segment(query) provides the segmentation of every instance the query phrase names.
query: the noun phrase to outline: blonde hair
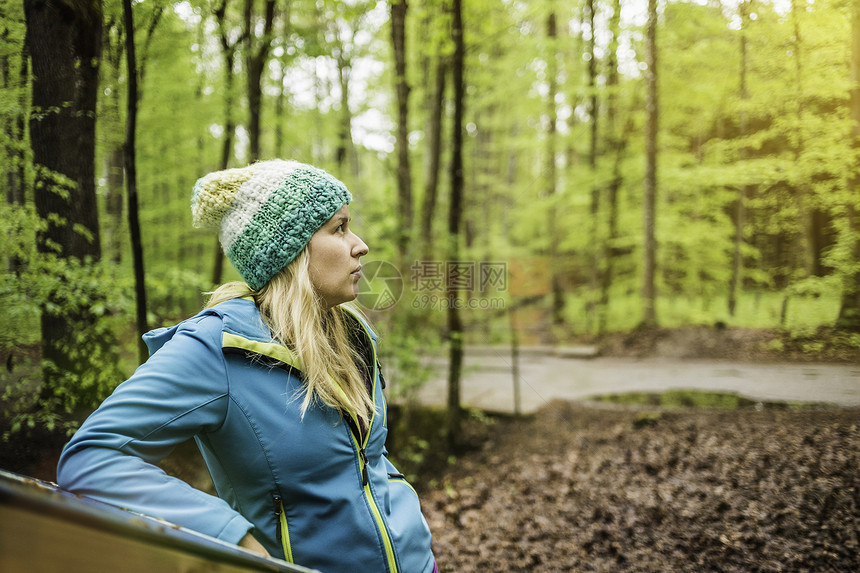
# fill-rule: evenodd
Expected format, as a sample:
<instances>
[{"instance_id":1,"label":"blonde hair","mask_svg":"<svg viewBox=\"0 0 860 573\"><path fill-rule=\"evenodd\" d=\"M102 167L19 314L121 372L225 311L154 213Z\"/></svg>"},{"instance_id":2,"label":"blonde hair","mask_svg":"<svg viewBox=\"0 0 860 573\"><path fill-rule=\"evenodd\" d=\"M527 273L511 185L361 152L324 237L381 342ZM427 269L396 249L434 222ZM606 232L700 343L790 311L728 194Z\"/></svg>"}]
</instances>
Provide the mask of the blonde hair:
<instances>
[{"instance_id":1,"label":"blonde hair","mask_svg":"<svg viewBox=\"0 0 860 573\"><path fill-rule=\"evenodd\" d=\"M364 364L372 373L374 364L367 365L359 350L350 343L346 311L339 305L327 309L315 291L310 279L308 250L306 247L296 258L256 292L243 282L226 283L215 290L207 301L206 309L228 300L250 296L258 307L265 323L271 331L273 340L287 347L299 357L305 383L304 397L301 407L302 416L317 401L357 417L363 424L368 424L374 408L372 400L359 369L359 364Z\"/></svg>"}]
</instances>

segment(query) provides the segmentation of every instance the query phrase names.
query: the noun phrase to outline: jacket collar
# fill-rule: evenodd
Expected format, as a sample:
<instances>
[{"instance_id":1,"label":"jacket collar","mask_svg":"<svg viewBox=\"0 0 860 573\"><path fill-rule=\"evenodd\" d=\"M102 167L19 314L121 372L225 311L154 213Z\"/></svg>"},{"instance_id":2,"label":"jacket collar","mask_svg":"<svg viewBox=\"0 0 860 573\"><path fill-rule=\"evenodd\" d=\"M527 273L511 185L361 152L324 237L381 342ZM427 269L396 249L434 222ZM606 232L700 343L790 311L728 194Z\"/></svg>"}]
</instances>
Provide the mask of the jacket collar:
<instances>
[{"instance_id":1,"label":"jacket collar","mask_svg":"<svg viewBox=\"0 0 860 573\"><path fill-rule=\"evenodd\" d=\"M226 301L198 314L194 318L207 315L216 315L222 318L222 348L226 351L242 351L274 360L295 369L302 370L301 360L291 350L272 340L271 332L265 324L253 300L249 298L238 298ZM144 340L152 354L173 337L179 325L156 329L145 334ZM343 307L361 326L376 346L377 337L363 317L356 311L348 307Z\"/></svg>"}]
</instances>

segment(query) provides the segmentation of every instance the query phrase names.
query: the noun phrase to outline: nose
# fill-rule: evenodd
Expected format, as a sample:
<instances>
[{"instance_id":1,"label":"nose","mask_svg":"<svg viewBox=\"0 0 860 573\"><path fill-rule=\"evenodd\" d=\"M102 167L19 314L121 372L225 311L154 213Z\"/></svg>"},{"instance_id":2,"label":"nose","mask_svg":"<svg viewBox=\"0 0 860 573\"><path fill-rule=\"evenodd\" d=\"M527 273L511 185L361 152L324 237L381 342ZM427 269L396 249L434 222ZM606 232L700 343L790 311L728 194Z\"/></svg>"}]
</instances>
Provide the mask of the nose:
<instances>
[{"instance_id":1,"label":"nose","mask_svg":"<svg viewBox=\"0 0 860 573\"><path fill-rule=\"evenodd\" d=\"M363 242L361 238L354 234L355 241L352 250L352 256L357 258L368 254L369 250L368 246Z\"/></svg>"}]
</instances>

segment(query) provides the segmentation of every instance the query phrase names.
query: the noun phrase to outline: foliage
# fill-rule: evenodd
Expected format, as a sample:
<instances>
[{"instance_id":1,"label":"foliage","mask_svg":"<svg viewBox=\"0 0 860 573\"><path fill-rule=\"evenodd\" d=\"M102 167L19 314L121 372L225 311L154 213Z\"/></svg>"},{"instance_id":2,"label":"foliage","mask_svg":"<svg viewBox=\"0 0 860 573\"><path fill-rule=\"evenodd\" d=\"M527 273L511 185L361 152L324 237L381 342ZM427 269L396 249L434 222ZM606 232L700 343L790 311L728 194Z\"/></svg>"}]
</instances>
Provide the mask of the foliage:
<instances>
[{"instance_id":1,"label":"foliage","mask_svg":"<svg viewBox=\"0 0 860 573\"><path fill-rule=\"evenodd\" d=\"M97 406L124 377L119 356L121 349L116 347L116 334L130 323L131 310L130 287L128 280L117 277L110 265L81 262L71 259L35 256L29 259L26 269L14 281L4 280L0 294L4 302L4 315L11 340L5 340L2 350L8 361L2 391L5 418L9 420L11 433L38 425L50 431L69 431L75 428L80 419ZM81 325L63 338L65 358L77 365L74 371L59 368L32 349L38 348L39 314L50 305L55 305L62 300L62 309L52 308L73 316L85 309L96 318L95 322ZM48 375L51 380L51 388L46 388L42 377Z\"/></svg>"},{"instance_id":2,"label":"foliage","mask_svg":"<svg viewBox=\"0 0 860 573\"><path fill-rule=\"evenodd\" d=\"M859 170L849 111L850 4L841 0L790 3L760 0L745 17L737 2L662 1L658 34L660 110L657 228L657 317L663 326L722 323L742 327L782 327L799 338L836 321L842 292L860 269L850 207L860 208L850 182ZM480 1L465 3L466 71L464 257L473 262L540 260L560 274L566 294L564 326L550 332L556 339L596 333L589 316L599 304L609 330L630 330L641 316L644 90L644 23L626 1L616 30L612 28L613 0L596 0L594 31L584 16L585 3L503 1L501 5ZM135 3L142 74L138 128L138 181L151 325L174 322L199 310L218 252L214 234L190 227L189 196L196 178L220 166L222 144L232 135L228 164L240 165L248 159L247 45L242 42L242 4L236 0L224 2L224 34L237 53L228 71L215 12L221 2L200 0ZM35 256L36 220L29 186L33 176L27 128L31 82L22 58L25 24L20 4L0 0L0 179L23 192L0 207L0 250L6 258L0 281L1 352L33 347L39 343L39 318L49 292L60 288L71 310L93 301L99 319L69 347L69 355L100 364L90 379L66 380L51 406L63 417L96 402L132 366L130 261L120 173L126 83L119 1L105 2L105 33L98 115L97 183L105 260L94 267L69 265ZM262 157L282 155L319 165L342 177L354 193L355 228L371 248L367 260L396 261L394 242L401 224L395 212L394 87L386 7L383 3L301 0L278 5L270 54L262 81ZM440 0L412 2L407 18L407 80L411 87L409 141L416 210L421 208L430 176L429 129L436 74L453 52L448 5ZM412 396L429 373L423 358L443 344L446 335L443 311L411 308L408 291L398 306L377 317L387 373L397 398ZM442 262L449 187L450 77L443 101L442 158L430 246L413 249ZM465 312L469 342L506 342L511 332L507 313ZM746 210L741 226L742 288L734 317L725 304L733 267L740 200ZM540 300L523 313L522 336L547 332L548 300ZM597 274L613 270L602 301L595 291L590 260L600 252ZM351 134L356 164L348 170L337 152L346 132ZM7 393L39 385L36 357L25 375ZM595 38L596 84L588 84L588 43ZM121 341L118 347L93 352L110 331ZM557 245L546 229L552 212L561 231ZM558 18L558 38L547 37L549 12ZM504 291L505 305L519 305L527 296ZM617 205L611 206L608 189L618 181ZM227 104L236 128L228 135ZM619 45L613 61L610 56L612 34ZM609 227L613 207L617 217L615 235ZM609 85L614 61L619 82ZM594 166L588 159L596 132ZM225 73L236 79L228 94ZM549 285L528 296L544 297Z\"/></svg>"}]
</instances>

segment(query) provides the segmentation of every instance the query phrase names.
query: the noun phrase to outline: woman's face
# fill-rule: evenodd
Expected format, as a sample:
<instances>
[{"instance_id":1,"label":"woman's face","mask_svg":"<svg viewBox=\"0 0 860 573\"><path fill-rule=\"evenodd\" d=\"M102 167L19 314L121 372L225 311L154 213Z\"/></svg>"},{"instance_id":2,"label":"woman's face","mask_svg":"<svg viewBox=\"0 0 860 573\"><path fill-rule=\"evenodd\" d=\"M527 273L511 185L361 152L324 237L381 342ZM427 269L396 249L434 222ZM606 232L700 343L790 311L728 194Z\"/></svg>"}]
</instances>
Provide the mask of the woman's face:
<instances>
[{"instance_id":1,"label":"woman's face","mask_svg":"<svg viewBox=\"0 0 860 573\"><path fill-rule=\"evenodd\" d=\"M361 276L359 258L368 253L368 246L349 229L350 218L348 206L344 205L313 235L309 243L309 271L312 285L327 307L331 307L355 299L358 293L358 282Z\"/></svg>"}]
</instances>

